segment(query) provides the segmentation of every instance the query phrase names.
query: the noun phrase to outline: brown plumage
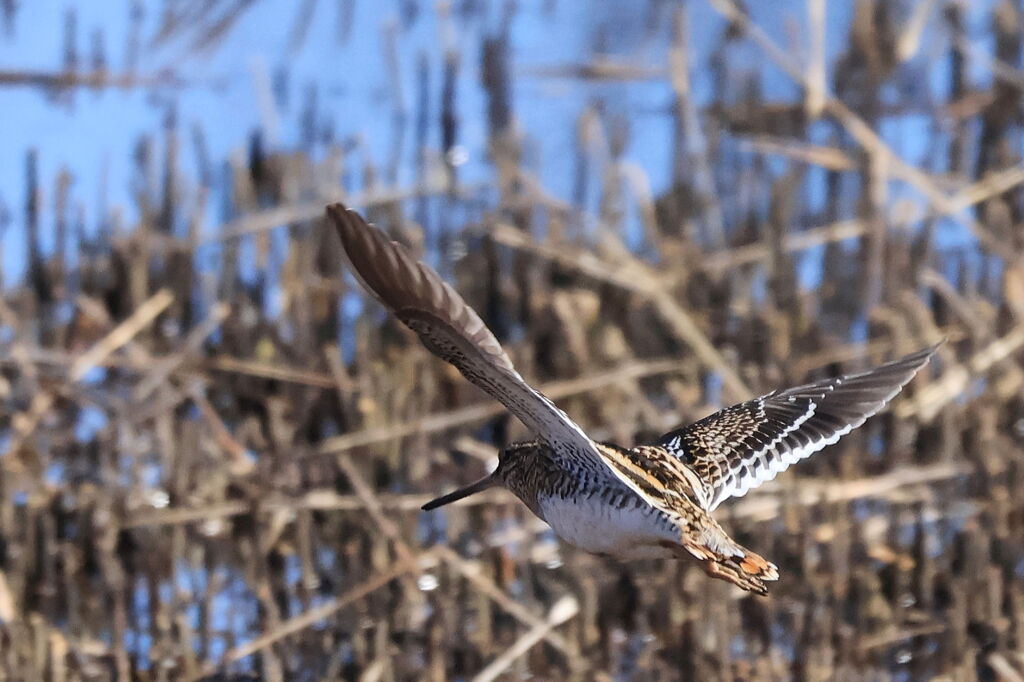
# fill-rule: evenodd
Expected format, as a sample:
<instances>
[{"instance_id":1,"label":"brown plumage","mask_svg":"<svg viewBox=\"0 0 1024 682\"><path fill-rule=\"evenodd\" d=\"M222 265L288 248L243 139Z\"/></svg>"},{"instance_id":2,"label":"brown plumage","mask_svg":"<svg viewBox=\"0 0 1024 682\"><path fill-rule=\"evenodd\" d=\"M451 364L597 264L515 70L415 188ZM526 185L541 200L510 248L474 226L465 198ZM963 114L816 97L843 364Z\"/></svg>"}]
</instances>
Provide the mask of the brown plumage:
<instances>
[{"instance_id":1,"label":"brown plumage","mask_svg":"<svg viewBox=\"0 0 1024 682\"><path fill-rule=\"evenodd\" d=\"M470 381L502 403L536 435L538 441L512 444L501 451L497 469L485 478L426 504L428 511L493 486L507 487L565 540L589 551L625 559L691 556L700 560L708 574L762 595L768 592L764 582L779 578L775 565L733 541L709 514L726 498L742 495L804 457L836 441L884 406L929 361L935 346L864 373L835 378L769 394L723 410L689 426L668 433L655 443L628 449L592 441L562 410L524 381L483 321L439 275L352 211L336 203L326 209L328 217L337 230L353 271L367 289L417 335L428 349L457 368Z\"/></svg>"}]
</instances>

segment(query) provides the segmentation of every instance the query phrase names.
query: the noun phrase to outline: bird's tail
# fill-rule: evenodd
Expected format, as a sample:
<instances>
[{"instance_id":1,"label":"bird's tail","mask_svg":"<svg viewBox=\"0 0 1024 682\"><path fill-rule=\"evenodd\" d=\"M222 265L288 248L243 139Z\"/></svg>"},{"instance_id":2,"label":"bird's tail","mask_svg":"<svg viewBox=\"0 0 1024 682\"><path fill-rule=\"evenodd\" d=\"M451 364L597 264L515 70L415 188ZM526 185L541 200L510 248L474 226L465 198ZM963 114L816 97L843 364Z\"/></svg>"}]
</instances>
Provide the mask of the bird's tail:
<instances>
[{"instance_id":1,"label":"bird's tail","mask_svg":"<svg viewBox=\"0 0 1024 682\"><path fill-rule=\"evenodd\" d=\"M441 506L457 501L471 495L493 487L499 483L492 474L489 475L475 482L432 500L421 507L424 511L429 511Z\"/></svg>"},{"instance_id":2,"label":"bird's tail","mask_svg":"<svg viewBox=\"0 0 1024 682\"><path fill-rule=\"evenodd\" d=\"M734 542L721 529L709 528L698 538L684 537L682 545L688 552L702 562L702 566L708 575L730 582L747 591L753 592L763 596L767 594L765 582L778 580L779 575L777 567L759 555ZM708 537L710 531L716 537Z\"/></svg>"}]
</instances>

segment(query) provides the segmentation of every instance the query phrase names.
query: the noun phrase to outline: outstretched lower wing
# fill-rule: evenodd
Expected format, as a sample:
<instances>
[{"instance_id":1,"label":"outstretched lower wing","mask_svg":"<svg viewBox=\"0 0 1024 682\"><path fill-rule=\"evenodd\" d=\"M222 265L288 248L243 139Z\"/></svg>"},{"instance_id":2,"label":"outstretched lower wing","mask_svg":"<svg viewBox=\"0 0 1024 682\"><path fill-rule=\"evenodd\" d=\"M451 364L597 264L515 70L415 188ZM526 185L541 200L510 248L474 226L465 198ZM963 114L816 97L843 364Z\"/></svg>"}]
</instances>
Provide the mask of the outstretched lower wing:
<instances>
[{"instance_id":1,"label":"outstretched lower wing","mask_svg":"<svg viewBox=\"0 0 1024 682\"><path fill-rule=\"evenodd\" d=\"M837 377L772 393L722 410L686 427L665 434L655 443L675 455L695 472L708 487L707 508L713 511L724 499L741 495L771 479L794 463L837 441L884 407L927 362L939 346L933 346L863 373Z\"/></svg>"},{"instance_id":2,"label":"outstretched lower wing","mask_svg":"<svg viewBox=\"0 0 1024 682\"><path fill-rule=\"evenodd\" d=\"M327 206L327 215L337 230L352 269L366 289L419 336L423 344L433 353L453 365L471 382L499 401L534 433L562 457L602 462L594 444L581 428L547 398L529 386L518 373L497 340L472 308L430 267L416 260L405 247L392 241L380 230L364 221L360 215L340 204Z\"/></svg>"}]
</instances>

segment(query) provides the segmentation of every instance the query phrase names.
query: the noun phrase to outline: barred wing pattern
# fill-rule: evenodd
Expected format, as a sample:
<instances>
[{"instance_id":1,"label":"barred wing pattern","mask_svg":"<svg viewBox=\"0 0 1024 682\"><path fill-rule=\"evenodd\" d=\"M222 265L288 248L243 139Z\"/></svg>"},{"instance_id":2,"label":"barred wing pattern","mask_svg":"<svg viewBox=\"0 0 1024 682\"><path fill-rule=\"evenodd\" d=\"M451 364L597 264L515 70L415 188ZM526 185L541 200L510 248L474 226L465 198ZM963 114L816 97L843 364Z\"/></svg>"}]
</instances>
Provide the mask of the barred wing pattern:
<instances>
[{"instance_id":1,"label":"barred wing pattern","mask_svg":"<svg viewBox=\"0 0 1024 682\"><path fill-rule=\"evenodd\" d=\"M419 336L423 344L433 353L453 365L471 382L500 402L561 457L594 466L604 466L594 444L581 428L547 398L529 386L519 374L497 340L472 308L430 267L416 260L405 247L388 239L384 233L368 223L358 214L340 204L327 206L327 215L339 234L351 268L365 288Z\"/></svg>"},{"instance_id":2,"label":"barred wing pattern","mask_svg":"<svg viewBox=\"0 0 1024 682\"><path fill-rule=\"evenodd\" d=\"M743 496L750 490L773 478L791 465L836 442L886 405L915 375L929 360L938 347L937 345L862 373L837 377L772 393L722 410L691 425L663 435L657 443L689 466L711 488L707 497L707 510L713 510L726 498Z\"/></svg>"}]
</instances>

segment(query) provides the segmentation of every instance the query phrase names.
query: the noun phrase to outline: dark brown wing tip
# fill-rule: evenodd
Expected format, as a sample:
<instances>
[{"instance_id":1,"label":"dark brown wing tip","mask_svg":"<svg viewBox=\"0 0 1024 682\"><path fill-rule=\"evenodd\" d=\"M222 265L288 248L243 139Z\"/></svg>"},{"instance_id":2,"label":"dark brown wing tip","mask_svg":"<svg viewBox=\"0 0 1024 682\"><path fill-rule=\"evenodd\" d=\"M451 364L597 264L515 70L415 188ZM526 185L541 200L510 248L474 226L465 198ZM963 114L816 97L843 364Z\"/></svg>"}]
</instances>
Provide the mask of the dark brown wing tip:
<instances>
[{"instance_id":1,"label":"dark brown wing tip","mask_svg":"<svg viewBox=\"0 0 1024 682\"><path fill-rule=\"evenodd\" d=\"M849 375L846 380L870 380L874 378L881 380L894 377L898 379L897 383L900 388L907 383L926 365L937 351L947 341L944 339L935 344L860 373Z\"/></svg>"},{"instance_id":2,"label":"dark brown wing tip","mask_svg":"<svg viewBox=\"0 0 1024 682\"><path fill-rule=\"evenodd\" d=\"M377 228L369 223L357 212L340 203L336 203L327 206L326 211L328 219L334 226L341 240L347 257L352 261L354 252L367 251L368 240L373 240L377 235L385 241L389 241Z\"/></svg>"},{"instance_id":3,"label":"dark brown wing tip","mask_svg":"<svg viewBox=\"0 0 1024 682\"><path fill-rule=\"evenodd\" d=\"M834 390L823 396L824 402L828 404L833 411L843 409L853 409L856 413L845 417L855 427L874 414L897 395L929 362L931 358L945 342L944 339L935 344L860 373L844 376L835 381Z\"/></svg>"},{"instance_id":4,"label":"dark brown wing tip","mask_svg":"<svg viewBox=\"0 0 1024 682\"><path fill-rule=\"evenodd\" d=\"M331 222L334 224L343 241L347 241L351 234L353 227L365 222L359 214L348 208L343 203L334 203L326 206L326 213Z\"/></svg>"},{"instance_id":5,"label":"dark brown wing tip","mask_svg":"<svg viewBox=\"0 0 1024 682\"><path fill-rule=\"evenodd\" d=\"M400 244L391 240L385 232L368 222L357 212L340 203L326 206L327 217L334 225L342 243L344 253L350 268L364 288L388 308L396 310L409 303L416 304L420 295L416 288L422 285L422 273L415 258Z\"/></svg>"},{"instance_id":6,"label":"dark brown wing tip","mask_svg":"<svg viewBox=\"0 0 1024 682\"><path fill-rule=\"evenodd\" d=\"M348 210L344 204L340 202L336 202L326 206L326 211L328 215L335 216Z\"/></svg>"},{"instance_id":7,"label":"dark brown wing tip","mask_svg":"<svg viewBox=\"0 0 1024 682\"><path fill-rule=\"evenodd\" d=\"M458 367L469 380L504 402L503 395L496 395L492 386L483 384L464 367L454 362L449 353L435 347L434 342L413 322L426 320L435 332L458 339L457 343L464 344L463 353L476 353L479 361L487 363L514 380L521 381L510 360L493 334L462 297L429 266L419 261L408 248L390 239L384 231L367 222L360 214L339 202L326 206L327 219L334 224L339 235L350 270L365 289L404 323L418 333L421 339L431 352Z\"/></svg>"},{"instance_id":8,"label":"dark brown wing tip","mask_svg":"<svg viewBox=\"0 0 1024 682\"><path fill-rule=\"evenodd\" d=\"M949 337L943 337L942 339L930 346L909 355L897 362L909 361L908 364L912 364L915 360L920 362L922 368L938 350L940 348L947 343Z\"/></svg>"},{"instance_id":9,"label":"dark brown wing tip","mask_svg":"<svg viewBox=\"0 0 1024 682\"><path fill-rule=\"evenodd\" d=\"M358 233L373 228L355 211L340 203L336 203L326 206L326 212L329 222L333 224L342 242L346 255L350 256L350 250Z\"/></svg>"},{"instance_id":10,"label":"dark brown wing tip","mask_svg":"<svg viewBox=\"0 0 1024 682\"><path fill-rule=\"evenodd\" d=\"M906 372L905 378L900 385L904 385L910 381L922 368L926 366L941 346L946 343L946 338L943 339L931 346L888 363L888 367L894 370ZM883 365L881 369L887 366Z\"/></svg>"}]
</instances>

